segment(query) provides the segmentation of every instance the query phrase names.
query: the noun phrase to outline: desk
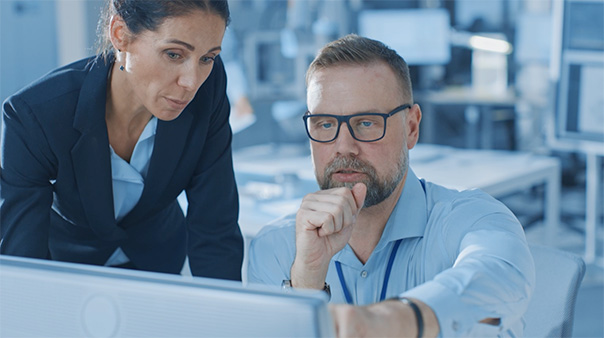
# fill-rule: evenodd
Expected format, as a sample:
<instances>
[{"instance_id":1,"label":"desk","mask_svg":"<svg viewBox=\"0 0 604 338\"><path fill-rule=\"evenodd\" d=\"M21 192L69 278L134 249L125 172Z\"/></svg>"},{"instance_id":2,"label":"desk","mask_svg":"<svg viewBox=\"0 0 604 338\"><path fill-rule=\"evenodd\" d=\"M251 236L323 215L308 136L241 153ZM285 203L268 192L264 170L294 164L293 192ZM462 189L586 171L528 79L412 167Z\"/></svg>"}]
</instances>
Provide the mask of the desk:
<instances>
[{"instance_id":1,"label":"desk","mask_svg":"<svg viewBox=\"0 0 604 338\"><path fill-rule=\"evenodd\" d=\"M554 234L559 222L560 186L560 164L557 158L510 151L458 149L439 145L418 144L410 153L410 164L417 176L449 188L460 190L478 188L497 198L537 185L544 184L546 189L544 219L550 235ZM244 235L252 237L266 224L276 218L292 212L296 212L303 196L318 189L315 179L310 154L277 154L269 148L262 150L256 148L234 154L234 165L239 187L241 208L240 215L240 223Z\"/></svg>"},{"instance_id":2,"label":"desk","mask_svg":"<svg viewBox=\"0 0 604 338\"><path fill-rule=\"evenodd\" d=\"M483 94L475 92L471 87L450 87L440 91L432 91L418 92L415 96L415 100L420 103L423 112L421 136L422 142L429 143L436 143L437 123L436 106L465 106L466 136L466 147L471 148L493 149L492 134L493 136L494 109L501 108L514 108L516 101L516 97L513 88L509 88L505 94L496 96Z\"/></svg>"}]
</instances>

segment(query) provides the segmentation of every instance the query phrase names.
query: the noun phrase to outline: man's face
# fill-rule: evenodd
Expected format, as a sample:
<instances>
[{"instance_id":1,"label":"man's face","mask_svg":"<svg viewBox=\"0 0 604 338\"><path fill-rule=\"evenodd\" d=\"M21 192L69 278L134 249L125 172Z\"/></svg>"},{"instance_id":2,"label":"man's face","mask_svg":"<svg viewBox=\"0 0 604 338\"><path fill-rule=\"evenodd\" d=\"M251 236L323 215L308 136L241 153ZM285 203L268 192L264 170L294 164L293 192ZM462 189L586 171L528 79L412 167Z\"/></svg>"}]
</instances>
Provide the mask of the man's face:
<instances>
[{"instance_id":1,"label":"man's face","mask_svg":"<svg viewBox=\"0 0 604 338\"><path fill-rule=\"evenodd\" d=\"M388 197L403 182L407 169L408 150L414 146L417 140L419 121L421 114L417 105L388 117L385 137L375 142L361 142L354 139L345 124L341 125L338 137L333 142L325 143L311 142L311 148L316 177L321 188L326 189L345 186L350 187L359 182L366 183L368 190L364 207L368 207L378 204ZM345 65L316 71L310 79L307 91L307 105L311 114L347 115L370 112L384 114L403 104L410 103L408 98L404 97L393 71L385 63L376 63L368 65Z\"/></svg>"}]
</instances>

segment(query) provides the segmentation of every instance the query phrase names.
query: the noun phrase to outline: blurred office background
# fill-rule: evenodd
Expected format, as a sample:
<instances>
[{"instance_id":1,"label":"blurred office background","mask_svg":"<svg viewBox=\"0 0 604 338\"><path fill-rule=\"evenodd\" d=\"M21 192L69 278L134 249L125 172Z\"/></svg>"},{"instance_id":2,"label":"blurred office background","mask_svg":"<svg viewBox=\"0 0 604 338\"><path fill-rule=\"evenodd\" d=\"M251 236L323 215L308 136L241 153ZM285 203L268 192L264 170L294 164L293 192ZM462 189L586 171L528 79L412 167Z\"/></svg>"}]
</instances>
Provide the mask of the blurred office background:
<instances>
[{"instance_id":1,"label":"blurred office background","mask_svg":"<svg viewBox=\"0 0 604 338\"><path fill-rule=\"evenodd\" d=\"M303 193L316 189L310 165L308 143L301 117L305 110L305 70L319 48L326 43L349 33L357 33L381 40L399 52L410 65L415 99L424 112L420 140L423 149L411 154L411 165L417 164L419 175L442 183L452 182L457 175L465 180L461 187L474 187L465 167L485 177L486 183L474 186L486 189L515 212L525 227L529 241L552 246L581 255L589 265L578 298L574 331L576 337L604 337L602 174L604 150L604 0L231 0L232 21L223 43L223 56L229 78L235 166L242 201L241 224L248 238L267 220L293 210ZM95 53L96 26L102 0L0 0L0 97L2 101L20 88L54 68ZM544 159L543 169L525 169ZM507 178L496 174L515 170L519 172ZM448 166L439 171L434 166Z\"/></svg>"}]
</instances>

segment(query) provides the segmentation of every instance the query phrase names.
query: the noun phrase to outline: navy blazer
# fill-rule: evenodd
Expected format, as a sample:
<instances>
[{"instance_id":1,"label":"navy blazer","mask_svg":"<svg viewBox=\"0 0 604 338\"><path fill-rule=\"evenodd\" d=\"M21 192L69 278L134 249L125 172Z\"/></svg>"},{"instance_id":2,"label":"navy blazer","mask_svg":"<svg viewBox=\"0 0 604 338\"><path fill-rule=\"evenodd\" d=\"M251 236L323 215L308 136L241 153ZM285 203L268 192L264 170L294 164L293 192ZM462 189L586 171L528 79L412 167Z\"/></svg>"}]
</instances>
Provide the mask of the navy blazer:
<instances>
[{"instance_id":1,"label":"navy blazer","mask_svg":"<svg viewBox=\"0 0 604 338\"><path fill-rule=\"evenodd\" d=\"M240 280L243 255L243 240L238 224L238 197L232 164L231 147L232 134L228 121L230 108L226 93L226 76L221 59L217 57L211 74L179 117L172 121L158 121L154 147L141 198L134 208L118 223L114 216L110 151L105 115L107 79L113 60L105 61L100 57L91 57L55 70L12 96L3 105L3 123L1 168L0 253L12 255L103 265L117 248L121 247L136 267L143 270L179 273L188 254L193 275ZM176 199L184 189L187 195L188 207L186 219Z\"/></svg>"}]
</instances>

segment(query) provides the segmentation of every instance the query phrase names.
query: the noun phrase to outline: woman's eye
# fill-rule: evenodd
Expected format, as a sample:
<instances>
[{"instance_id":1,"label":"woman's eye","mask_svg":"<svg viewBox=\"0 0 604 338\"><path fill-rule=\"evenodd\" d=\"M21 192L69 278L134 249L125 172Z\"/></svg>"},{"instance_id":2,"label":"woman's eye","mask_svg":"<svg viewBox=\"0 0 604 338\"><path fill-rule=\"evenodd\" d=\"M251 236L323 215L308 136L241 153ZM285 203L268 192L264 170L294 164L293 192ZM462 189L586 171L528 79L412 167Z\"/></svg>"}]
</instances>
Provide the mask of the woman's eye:
<instances>
[{"instance_id":1,"label":"woman's eye","mask_svg":"<svg viewBox=\"0 0 604 338\"><path fill-rule=\"evenodd\" d=\"M206 64L212 63L215 59L215 57L207 56L203 56L201 59L202 64L203 63Z\"/></svg>"},{"instance_id":2,"label":"woman's eye","mask_svg":"<svg viewBox=\"0 0 604 338\"><path fill-rule=\"evenodd\" d=\"M173 52L166 52L167 56L171 59L173 60L177 60L181 58L181 55L177 53Z\"/></svg>"}]
</instances>

